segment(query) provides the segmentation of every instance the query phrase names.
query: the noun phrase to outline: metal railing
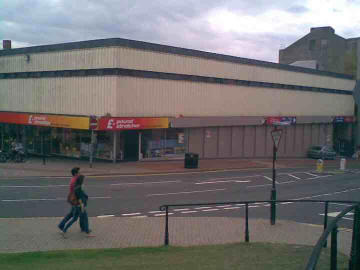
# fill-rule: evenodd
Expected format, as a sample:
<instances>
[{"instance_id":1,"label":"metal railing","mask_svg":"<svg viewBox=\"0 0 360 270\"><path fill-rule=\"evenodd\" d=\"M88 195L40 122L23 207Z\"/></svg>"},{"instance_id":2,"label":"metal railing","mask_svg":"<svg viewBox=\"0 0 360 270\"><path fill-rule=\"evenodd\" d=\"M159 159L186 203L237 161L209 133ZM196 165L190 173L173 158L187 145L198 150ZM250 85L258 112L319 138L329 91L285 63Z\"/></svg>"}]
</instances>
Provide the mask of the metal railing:
<instances>
[{"instance_id":1,"label":"metal railing","mask_svg":"<svg viewBox=\"0 0 360 270\"><path fill-rule=\"evenodd\" d=\"M338 222L348 213L354 210L355 214L353 224L353 230L349 263L349 270L360 269L360 201L321 200L267 200L263 201L247 201L225 202L207 203L185 204L168 204L160 206L160 211L165 211L165 228L164 245L167 246L170 244L169 237L169 208L200 206L222 205L235 204L245 206L245 227L244 238L245 242L250 242L249 225L249 204L264 204L275 205L279 203L325 203L324 220L324 225L323 223L324 230L322 234L314 248L310 258L306 267L306 270L312 270L316 269L316 265L323 247L327 247L327 238L331 232L331 240L330 269L335 270L337 269L337 242ZM345 209L328 225L328 210L331 203L353 204ZM270 215L270 224L274 226L276 219L273 215Z\"/></svg>"}]
</instances>

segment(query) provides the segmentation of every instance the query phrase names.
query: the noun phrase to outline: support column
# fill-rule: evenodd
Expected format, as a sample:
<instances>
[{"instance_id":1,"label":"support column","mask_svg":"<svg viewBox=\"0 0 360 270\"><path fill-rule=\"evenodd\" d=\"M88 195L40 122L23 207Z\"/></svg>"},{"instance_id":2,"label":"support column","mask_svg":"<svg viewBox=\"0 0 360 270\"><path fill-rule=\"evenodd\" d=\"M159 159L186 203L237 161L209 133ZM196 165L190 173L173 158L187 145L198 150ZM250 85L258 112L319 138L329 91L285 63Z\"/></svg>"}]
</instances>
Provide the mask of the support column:
<instances>
[{"instance_id":1,"label":"support column","mask_svg":"<svg viewBox=\"0 0 360 270\"><path fill-rule=\"evenodd\" d=\"M142 136L142 132L139 132L138 141L138 160L141 160L142 159L141 154L141 144Z\"/></svg>"},{"instance_id":2,"label":"support column","mask_svg":"<svg viewBox=\"0 0 360 270\"><path fill-rule=\"evenodd\" d=\"M117 133L115 130L113 133L113 163L116 163L117 149Z\"/></svg>"}]
</instances>

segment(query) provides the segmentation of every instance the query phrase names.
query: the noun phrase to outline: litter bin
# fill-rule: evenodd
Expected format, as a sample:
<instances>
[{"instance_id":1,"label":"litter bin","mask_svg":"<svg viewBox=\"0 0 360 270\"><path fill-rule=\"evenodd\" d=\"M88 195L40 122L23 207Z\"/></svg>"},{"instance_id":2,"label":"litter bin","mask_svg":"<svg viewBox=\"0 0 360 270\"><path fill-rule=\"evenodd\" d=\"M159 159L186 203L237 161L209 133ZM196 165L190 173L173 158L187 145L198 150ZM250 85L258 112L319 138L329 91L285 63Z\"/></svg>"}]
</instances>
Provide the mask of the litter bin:
<instances>
[{"instance_id":1,"label":"litter bin","mask_svg":"<svg viewBox=\"0 0 360 270\"><path fill-rule=\"evenodd\" d=\"M195 153L185 153L185 158L184 167L187 168L198 168L198 163L199 155Z\"/></svg>"}]
</instances>

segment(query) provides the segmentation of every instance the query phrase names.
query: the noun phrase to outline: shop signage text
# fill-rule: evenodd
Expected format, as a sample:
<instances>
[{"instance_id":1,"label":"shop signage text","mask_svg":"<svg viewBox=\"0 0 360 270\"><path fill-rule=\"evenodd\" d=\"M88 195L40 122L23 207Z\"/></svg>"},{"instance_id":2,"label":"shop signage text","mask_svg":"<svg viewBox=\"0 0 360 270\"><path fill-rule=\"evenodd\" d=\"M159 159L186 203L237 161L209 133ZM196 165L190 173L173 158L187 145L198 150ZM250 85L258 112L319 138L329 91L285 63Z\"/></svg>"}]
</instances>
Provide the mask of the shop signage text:
<instances>
[{"instance_id":1,"label":"shop signage text","mask_svg":"<svg viewBox=\"0 0 360 270\"><path fill-rule=\"evenodd\" d=\"M41 126L50 127L56 127L76 129L89 129L89 118L87 117L59 116L61 115L50 115L17 113L5 112L0 112L0 123L5 123L25 125Z\"/></svg>"},{"instance_id":2,"label":"shop signage text","mask_svg":"<svg viewBox=\"0 0 360 270\"><path fill-rule=\"evenodd\" d=\"M98 126L97 130L121 130L144 129L151 129L164 128L168 128L169 123L168 118L133 118L107 117L103 117L98 120Z\"/></svg>"},{"instance_id":3,"label":"shop signage text","mask_svg":"<svg viewBox=\"0 0 360 270\"><path fill-rule=\"evenodd\" d=\"M296 117L267 117L266 120L266 124L269 125L279 124L282 125L287 125L296 124Z\"/></svg>"},{"instance_id":4,"label":"shop signage text","mask_svg":"<svg viewBox=\"0 0 360 270\"><path fill-rule=\"evenodd\" d=\"M337 116L333 118L333 122L336 123L351 123L355 121L355 118L352 116Z\"/></svg>"}]
</instances>

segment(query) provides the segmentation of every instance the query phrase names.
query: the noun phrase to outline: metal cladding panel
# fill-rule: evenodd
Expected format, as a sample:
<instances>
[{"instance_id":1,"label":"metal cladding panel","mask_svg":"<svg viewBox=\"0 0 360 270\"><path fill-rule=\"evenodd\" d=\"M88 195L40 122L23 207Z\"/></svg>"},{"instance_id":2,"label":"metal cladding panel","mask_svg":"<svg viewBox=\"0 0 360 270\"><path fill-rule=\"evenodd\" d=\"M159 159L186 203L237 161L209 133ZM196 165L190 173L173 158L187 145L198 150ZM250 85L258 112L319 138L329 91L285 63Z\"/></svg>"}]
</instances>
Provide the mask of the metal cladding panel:
<instances>
[{"instance_id":1,"label":"metal cladding panel","mask_svg":"<svg viewBox=\"0 0 360 270\"><path fill-rule=\"evenodd\" d=\"M244 131L245 127L232 127L232 157L243 157L244 155Z\"/></svg>"},{"instance_id":2,"label":"metal cladding panel","mask_svg":"<svg viewBox=\"0 0 360 270\"><path fill-rule=\"evenodd\" d=\"M258 157L265 157L266 147L266 126L258 126L254 128L256 128L255 149L255 156Z\"/></svg>"},{"instance_id":3,"label":"metal cladding panel","mask_svg":"<svg viewBox=\"0 0 360 270\"><path fill-rule=\"evenodd\" d=\"M244 156L247 157L253 157L255 156L255 152L256 134L256 127L254 126L246 126L244 132Z\"/></svg>"},{"instance_id":4,"label":"metal cladding panel","mask_svg":"<svg viewBox=\"0 0 360 270\"><path fill-rule=\"evenodd\" d=\"M218 155L218 128L212 128L208 127L210 128L204 128L204 157L207 158L216 158Z\"/></svg>"},{"instance_id":5,"label":"metal cladding panel","mask_svg":"<svg viewBox=\"0 0 360 270\"><path fill-rule=\"evenodd\" d=\"M211 116L248 116L287 115L306 116L353 115L354 111L354 102L352 96L335 94L309 92L267 88L226 85L195 82L127 77L119 77L117 102L118 106L117 115L126 116L160 116L175 117L181 114L185 117Z\"/></svg>"},{"instance_id":6,"label":"metal cladding panel","mask_svg":"<svg viewBox=\"0 0 360 270\"><path fill-rule=\"evenodd\" d=\"M2 111L26 112L41 113L47 113L75 115L103 115L107 113L114 114L116 103L116 78L96 77L88 77L76 78L71 78L18 79L14 80L0 80L0 107Z\"/></svg>"},{"instance_id":7,"label":"metal cladding panel","mask_svg":"<svg viewBox=\"0 0 360 270\"><path fill-rule=\"evenodd\" d=\"M286 150L286 156L290 157L294 157L295 155L295 126L289 126L287 127L286 128L286 133L285 131L286 137L286 144L285 148Z\"/></svg>"},{"instance_id":8,"label":"metal cladding panel","mask_svg":"<svg viewBox=\"0 0 360 270\"><path fill-rule=\"evenodd\" d=\"M231 150L232 144L232 127L219 127L219 135L218 133L219 138L218 139L219 143L218 148L219 146L218 153L219 151L218 156L223 158L227 157L231 157L232 149Z\"/></svg>"},{"instance_id":9,"label":"metal cladding panel","mask_svg":"<svg viewBox=\"0 0 360 270\"><path fill-rule=\"evenodd\" d=\"M304 156L309 149L312 144L312 129L311 125L304 125L304 140L303 148L302 150Z\"/></svg>"},{"instance_id":10,"label":"metal cladding panel","mask_svg":"<svg viewBox=\"0 0 360 270\"><path fill-rule=\"evenodd\" d=\"M311 145L318 145L319 143L319 137L320 135L319 130L320 126L315 124L312 124L311 127L312 138Z\"/></svg>"},{"instance_id":11,"label":"metal cladding panel","mask_svg":"<svg viewBox=\"0 0 360 270\"><path fill-rule=\"evenodd\" d=\"M273 145L274 145L272 137L271 132L273 129L273 127L271 126L266 126L266 156L269 157L273 157Z\"/></svg>"},{"instance_id":12,"label":"metal cladding panel","mask_svg":"<svg viewBox=\"0 0 360 270\"><path fill-rule=\"evenodd\" d=\"M353 90L355 84L354 80L321 75L290 71L256 65L243 64L203 58L192 56L187 56L122 47L102 47L96 48L79 49L39 53L34 53L0 57L0 73L35 71L44 71L78 69L107 68L117 67L122 68L153 71L171 73L195 75L210 77L267 82L317 87L344 90Z\"/></svg>"},{"instance_id":13,"label":"metal cladding panel","mask_svg":"<svg viewBox=\"0 0 360 270\"><path fill-rule=\"evenodd\" d=\"M21 55L5 56L0 57L0 73L22 72L37 71L69 70L83 69L104 68L115 67L116 60L115 56L116 48L112 47L107 48L80 49L76 50L62 51L40 53L25 54Z\"/></svg>"},{"instance_id":14,"label":"metal cladding panel","mask_svg":"<svg viewBox=\"0 0 360 270\"><path fill-rule=\"evenodd\" d=\"M304 129L305 125L296 125L295 128L295 151L296 157L301 157L303 156L304 142L304 137L305 131Z\"/></svg>"},{"instance_id":15,"label":"metal cladding panel","mask_svg":"<svg viewBox=\"0 0 360 270\"><path fill-rule=\"evenodd\" d=\"M189 152L195 153L199 154L200 159L201 158L203 157L203 153L204 135L204 129L202 128L192 128L190 129L189 130L189 137L188 141L189 147Z\"/></svg>"},{"instance_id":16,"label":"metal cladding panel","mask_svg":"<svg viewBox=\"0 0 360 270\"><path fill-rule=\"evenodd\" d=\"M197 75L202 76L222 78L246 80L287 84L302 85L315 87L330 88L344 90L353 90L355 84L354 80L317 75L299 72L290 71L253 65L249 65L209 59L192 56L185 56L158 52L144 51L137 49L119 47L117 50L117 67L122 68L145 70L183 74Z\"/></svg>"}]
</instances>

